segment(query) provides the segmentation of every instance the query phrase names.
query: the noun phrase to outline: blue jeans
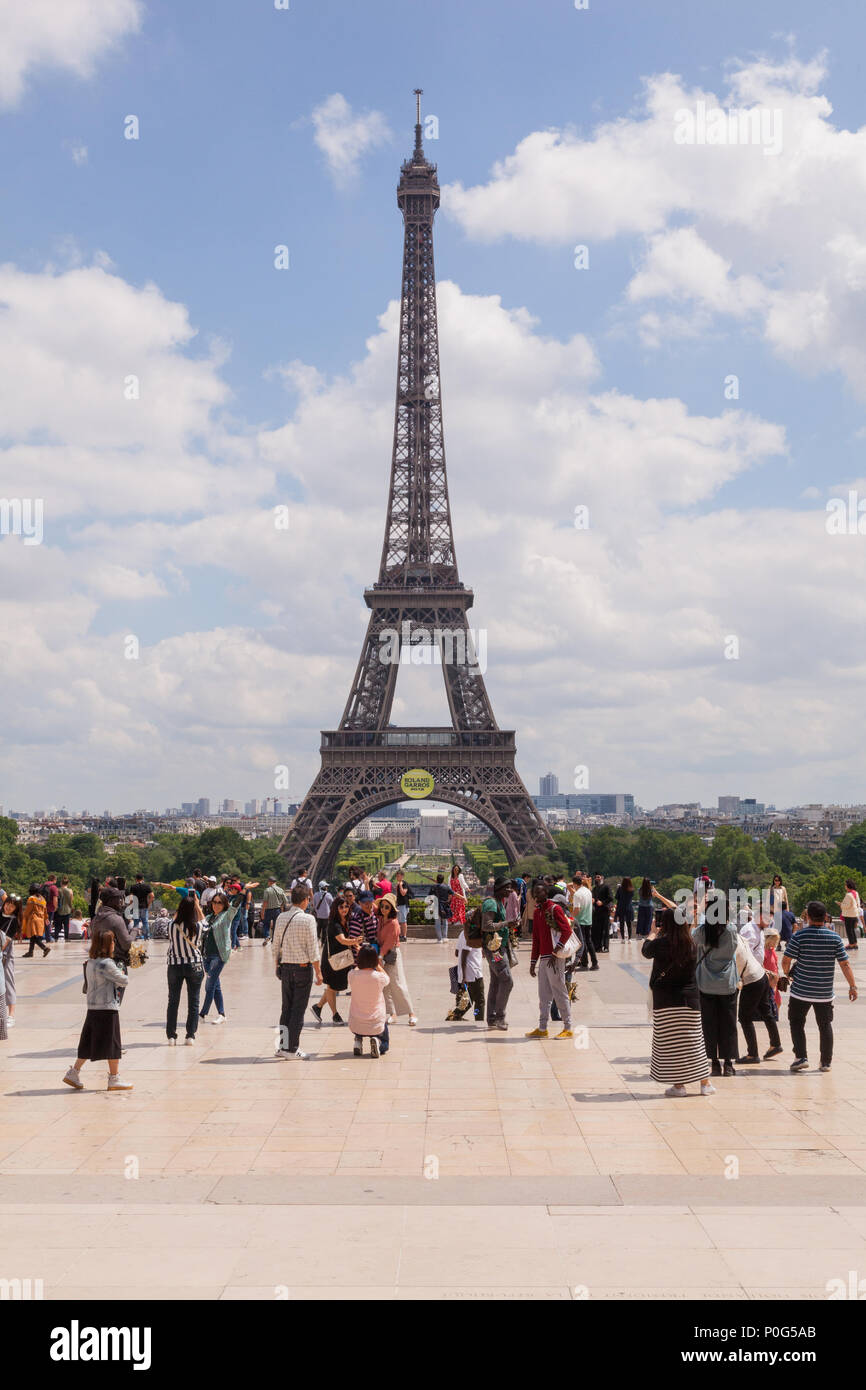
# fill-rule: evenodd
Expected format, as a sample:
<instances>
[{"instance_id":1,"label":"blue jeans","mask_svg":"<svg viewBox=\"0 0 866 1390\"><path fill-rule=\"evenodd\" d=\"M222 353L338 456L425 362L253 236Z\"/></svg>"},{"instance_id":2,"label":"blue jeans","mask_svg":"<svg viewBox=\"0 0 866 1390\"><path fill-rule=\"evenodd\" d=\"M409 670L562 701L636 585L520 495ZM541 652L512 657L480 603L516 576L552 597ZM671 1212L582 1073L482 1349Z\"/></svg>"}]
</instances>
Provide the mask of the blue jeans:
<instances>
[{"instance_id":1,"label":"blue jeans","mask_svg":"<svg viewBox=\"0 0 866 1390\"><path fill-rule=\"evenodd\" d=\"M436 931L438 941L448 940L448 921L437 915L434 919L434 924Z\"/></svg>"},{"instance_id":2,"label":"blue jeans","mask_svg":"<svg viewBox=\"0 0 866 1390\"><path fill-rule=\"evenodd\" d=\"M237 944L237 938L248 936L248 927L246 906L242 906L238 912L235 923L234 944Z\"/></svg>"},{"instance_id":3,"label":"blue jeans","mask_svg":"<svg viewBox=\"0 0 866 1390\"><path fill-rule=\"evenodd\" d=\"M224 966L222 958L218 954L209 958L204 962L205 968L205 995L200 1017L205 1018L210 1008L211 1001L215 1003L217 1011L221 1016L225 1013L223 997L219 978Z\"/></svg>"},{"instance_id":4,"label":"blue jeans","mask_svg":"<svg viewBox=\"0 0 866 1390\"><path fill-rule=\"evenodd\" d=\"M231 925L231 948L235 950L238 946L239 927L241 918L241 910L239 909L234 918Z\"/></svg>"},{"instance_id":5,"label":"blue jeans","mask_svg":"<svg viewBox=\"0 0 866 1390\"><path fill-rule=\"evenodd\" d=\"M141 931L141 939L145 940L149 940L149 908L143 907L140 911L140 915L138 919L138 924Z\"/></svg>"},{"instance_id":6,"label":"blue jeans","mask_svg":"<svg viewBox=\"0 0 866 1390\"><path fill-rule=\"evenodd\" d=\"M386 1022L382 1033L374 1036L378 1037L380 1055L384 1055L389 1049L390 1044L389 1039L389 1027ZM356 1044L363 1044L363 1037L371 1035L358 1035L354 1035Z\"/></svg>"}]
</instances>

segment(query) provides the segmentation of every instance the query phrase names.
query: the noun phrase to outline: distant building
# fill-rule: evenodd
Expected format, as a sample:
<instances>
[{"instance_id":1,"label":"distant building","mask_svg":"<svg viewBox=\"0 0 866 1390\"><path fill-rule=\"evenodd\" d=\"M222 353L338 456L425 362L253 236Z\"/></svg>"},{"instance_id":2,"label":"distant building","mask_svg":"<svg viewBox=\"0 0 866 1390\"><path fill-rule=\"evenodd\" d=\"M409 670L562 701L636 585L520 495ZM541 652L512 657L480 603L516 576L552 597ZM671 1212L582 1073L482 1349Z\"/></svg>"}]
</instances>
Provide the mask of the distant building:
<instances>
[{"instance_id":1,"label":"distant building","mask_svg":"<svg viewBox=\"0 0 866 1390\"><path fill-rule=\"evenodd\" d=\"M222 813L234 815L239 814L241 810L240 804L237 800L224 799L222 805Z\"/></svg>"},{"instance_id":2,"label":"distant building","mask_svg":"<svg viewBox=\"0 0 866 1390\"><path fill-rule=\"evenodd\" d=\"M554 773L550 772L539 779L539 795L542 797L552 797L559 794L559 783L558 778Z\"/></svg>"},{"instance_id":3,"label":"distant building","mask_svg":"<svg viewBox=\"0 0 866 1390\"><path fill-rule=\"evenodd\" d=\"M718 798L718 810L720 815L726 815L735 816L739 814L740 808L740 796L720 796Z\"/></svg>"},{"instance_id":4,"label":"distant building","mask_svg":"<svg viewBox=\"0 0 866 1390\"><path fill-rule=\"evenodd\" d=\"M210 805L211 807L210 798L202 797L197 801L197 814L201 817L205 817L211 814Z\"/></svg>"},{"instance_id":5,"label":"distant building","mask_svg":"<svg viewBox=\"0 0 866 1390\"><path fill-rule=\"evenodd\" d=\"M555 810L572 811L587 815L608 815L633 816L635 807L633 794L576 793L558 794L548 796L542 795L531 798L540 811Z\"/></svg>"},{"instance_id":6,"label":"distant building","mask_svg":"<svg viewBox=\"0 0 866 1390\"><path fill-rule=\"evenodd\" d=\"M420 832L418 848L422 853L450 849L451 840L448 814L447 810L430 809L421 811L420 818Z\"/></svg>"}]
</instances>

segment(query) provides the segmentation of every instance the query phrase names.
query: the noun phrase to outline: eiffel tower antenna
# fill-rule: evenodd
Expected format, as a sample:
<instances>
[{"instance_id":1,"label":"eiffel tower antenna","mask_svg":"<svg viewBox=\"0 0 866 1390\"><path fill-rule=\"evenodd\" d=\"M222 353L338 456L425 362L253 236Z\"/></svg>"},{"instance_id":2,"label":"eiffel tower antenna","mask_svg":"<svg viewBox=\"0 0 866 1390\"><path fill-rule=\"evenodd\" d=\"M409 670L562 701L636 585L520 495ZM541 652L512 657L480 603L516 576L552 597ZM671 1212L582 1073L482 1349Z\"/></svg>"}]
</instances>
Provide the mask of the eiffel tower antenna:
<instances>
[{"instance_id":1,"label":"eiffel tower antenna","mask_svg":"<svg viewBox=\"0 0 866 1390\"><path fill-rule=\"evenodd\" d=\"M416 103L415 147L414 154L416 158L423 158L422 132L421 115L421 97L423 94L423 89L415 89Z\"/></svg>"},{"instance_id":2,"label":"eiffel tower antenna","mask_svg":"<svg viewBox=\"0 0 866 1390\"><path fill-rule=\"evenodd\" d=\"M415 149L403 164L396 198L405 222L394 434L385 530L378 579L363 594L370 613L365 640L340 725L321 734L321 768L280 847L291 868L309 867L315 880L332 872L341 843L351 829L374 811L407 797L400 780L409 772L425 772L428 796L472 812L497 835L511 862L533 853L550 854L555 845L515 768L515 733L499 729L492 712L467 615L475 596L459 579L446 474L432 226L440 198L436 167L422 150L421 89L416 89ZM451 718L451 726L398 728L390 724L398 667L409 662L442 667Z\"/></svg>"}]
</instances>

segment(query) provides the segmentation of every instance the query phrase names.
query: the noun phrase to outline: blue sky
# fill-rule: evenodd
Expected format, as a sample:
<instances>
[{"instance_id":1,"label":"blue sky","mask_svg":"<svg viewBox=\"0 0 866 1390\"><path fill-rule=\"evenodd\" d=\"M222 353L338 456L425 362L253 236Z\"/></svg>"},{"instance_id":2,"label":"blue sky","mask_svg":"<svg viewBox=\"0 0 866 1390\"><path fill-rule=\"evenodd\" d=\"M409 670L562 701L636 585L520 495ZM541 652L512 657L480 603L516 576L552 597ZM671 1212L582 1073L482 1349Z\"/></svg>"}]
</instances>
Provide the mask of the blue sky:
<instances>
[{"instance_id":1,"label":"blue sky","mask_svg":"<svg viewBox=\"0 0 866 1390\"><path fill-rule=\"evenodd\" d=\"M822 244L839 234L852 267L852 206L828 207L826 237L805 189L759 205L754 232L742 207L729 217L709 193L669 201L662 218L628 226L629 189L593 191L593 213L575 196L563 230L540 198L535 227L509 221L489 240L447 189L453 183L498 207L495 162L509 159L532 132L559 131L566 159L599 145L599 129L618 121L638 136L648 118L645 80L676 73L685 88L725 94L732 71L778 65L771 89L790 91L821 129L858 131L863 122L862 20L854 4L728 3L723 12L682 3L518 3L294 0L285 12L262 0L183 7L154 0L100 0L91 10L119 32L70 71L60 38L52 60L26 61L30 35L21 34L21 90L1 110L2 260L31 281L105 263L112 282L184 307L196 336L164 349L198 361L226 393L195 429L178 429L178 452L214 456L238 438L249 452L237 466L273 470L255 486L255 507L297 502L290 564L225 566L226 550L256 546L242 485L227 499L168 484L154 501L130 467L126 501L105 511L97 483L80 484L71 462L49 540L70 570L83 575L96 553L124 571L121 585L100 572L70 624L91 665L124 631L136 631L150 654L148 691L177 666L173 640L197 651L225 629L255 665L260 646L297 663L291 628L303 630L303 663L323 680L289 719L298 793L315 770L315 729L337 722L360 639L360 587L375 576L385 507L388 449L371 433L360 475L348 456L341 474L335 440L320 459L308 388L278 369L299 361L320 373L318 391L353 382L352 410L364 410L357 370L370 371L382 412L392 408L385 370L372 366L367 345L400 285L401 224L394 196L400 161L411 151L414 85L424 87L424 111L439 118L439 139L427 143L445 191L435 234L438 276L459 286L460 306L499 295L504 315L528 310L532 351L579 337L590 343L596 366L579 387L640 402L678 400L690 417L714 420L728 408L721 385L731 371L741 379L737 409L784 436L784 447L750 439L742 465L664 497L664 537L647 476L603 492L604 461L573 447L574 500L589 490L608 545L522 605L535 576L571 528L571 494L553 485L533 498L508 471L480 465L462 441L485 436L465 384L484 361L461 362L443 313L444 402L459 563L493 632L491 689L501 724L526 731L520 759L528 782L555 765L564 783L590 728L596 790L631 790L644 802L736 790L772 799L857 798L860 773L843 738L857 677L825 718L784 681L817 656L825 695L835 649L857 647L855 609L820 651L820 603L803 617L801 593L784 580L823 541L825 488L860 477L864 396L853 355L807 341L788 352L789 314L814 315ZM142 723L152 741L147 776L114 798L97 731L103 718L82 691L15 730L23 759L5 798L13 804L166 804L200 794L190 783L200 764L186 755L183 723L136 704L136 683L119 671L110 691L120 731ZM695 540L695 563L721 577L703 612L671 621L743 631L752 602L754 668L688 671L688 652L659 654L670 594L650 613L634 599L648 584L624 572L645 531L681 553L697 517L716 527ZM652 238L690 225L741 281L749 310L709 301L671 281L650 299L628 296L651 255ZM237 761L223 783L208 769L199 790L212 795L262 795L288 712L237 712ZM390 133L360 154L350 175L331 168L315 138L313 113L339 92L355 116L375 111ZM747 711L762 721L768 702L791 712L790 739L802 745L815 717L822 725L823 759L798 782L775 732L758 730L750 747ZM579 597L611 572L625 587L602 602L605 632L583 667L579 694L565 671L576 632L593 619ZM23 493L14 447L53 436L77 460L76 428L55 425L49 389L38 412L9 437L8 495ZM499 611L501 557L531 506L542 510L552 535L514 564L522 580ZM680 677L711 707L700 753L682 752L671 710ZM619 706L634 670L650 673L659 705L649 741L630 741L646 710ZM335 614L312 652L308 602L291 577L299 565L332 600ZM534 694L518 697L527 633L545 625L553 592L565 600L546 633ZM26 770L53 719L62 718L56 781ZM754 541L734 550L717 515L757 518ZM838 575L838 547L829 553L826 595L850 594L860 569ZM484 510L499 515L504 532L491 550L475 542ZM614 683L599 712L586 694L600 663ZM734 595L723 575L755 566L762 578ZM620 234L599 233L600 202L624 222ZM673 310L656 333L640 315L645 304ZM720 721L743 731L734 748L713 742ZM789 69L825 56L817 83ZM591 270L573 269L573 245L590 245ZM273 270L275 244L290 246L291 271ZM785 308L754 306L785 283ZM833 310L854 341L854 305ZM127 114L140 117L140 140L122 138ZM472 389L494 415L496 400L479 379ZM564 366L550 386L553 401L570 385ZM774 217L792 224L789 245L772 230ZM50 635L39 660L64 659ZM764 525L779 550L761 555ZM761 584L774 587L761 623ZM665 563L649 559L649 588ZM833 111L808 106L817 91Z\"/></svg>"},{"instance_id":2,"label":"blue sky","mask_svg":"<svg viewBox=\"0 0 866 1390\"><path fill-rule=\"evenodd\" d=\"M4 255L23 265L40 266L72 239L85 256L100 247L134 285L154 280L167 297L185 302L202 340L217 336L232 347L226 372L243 415L258 421L282 417L286 392L263 376L269 365L297 355L332 373L355 361L384 301L398 292L401 225L394 198L399 162L412 149L413 85L425 86L424 109L439 116L439 140L429 146L443 182L477 183L531 129L572 126L582 131L635 109L642 75L668 70L719 87L731 57L787 51L789 35L804 59L825 48L830 52L832 101L840 123L862 121L863 101L853 2L820 8L800 0L754 5L742 0L725 5L723 24L699 6L606 0L581 13L563 0L527 4L498 0L348 4L340 0L293 0L287 13L262 0L208 3L206 10L150 0L140 34L90 82L48 71L36 76L21 109L4 117ZM571 252L516 244L474 245L443 215L437 222L437 270L473 293L500 293L507 304L529 306L547 333L606 335L632 253L627 237L593 248L592 275L571 274ZM792 402L788 374L774 370L752 343L722 336L699 352L644 353L627 340L606 343L605 374L621 387L652 395L675 390L700 410L716 406L718 371L759 372L761 408L803 428L796 442L811 458L813 403ZM336 187L311 139L310 112L329 91L341 91L355 108L382 110L395 139L371 153L356 186ZM863 414L830 382L818 407L841 449ZM271 247L289 244L293 271L275 283ZM143 136L137 143L120 138L126 113L140 115ZM64 142L81 140L89 150L87 167L74 166Z\"/></svg>"}]
</instances>

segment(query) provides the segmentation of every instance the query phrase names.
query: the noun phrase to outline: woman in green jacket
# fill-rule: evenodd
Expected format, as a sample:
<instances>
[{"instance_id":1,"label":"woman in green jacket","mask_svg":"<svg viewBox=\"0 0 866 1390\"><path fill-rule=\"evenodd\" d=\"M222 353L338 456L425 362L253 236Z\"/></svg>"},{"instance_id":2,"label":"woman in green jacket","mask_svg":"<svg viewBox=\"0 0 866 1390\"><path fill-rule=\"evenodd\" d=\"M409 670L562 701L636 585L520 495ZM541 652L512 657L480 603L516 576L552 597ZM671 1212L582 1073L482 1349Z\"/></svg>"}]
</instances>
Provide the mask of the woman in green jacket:
<instances>
[{"instance_id":1,"label":"woman in green jacket","mask_svg":"<svg viewBox=\"0 0 866 1390\"><path fill-rule=\"evenodd\" d=\"M202 945L202 953L205 972L205 992L203 1006L200 1012L200 1018L205 1020L212 1002L216 1005L216 1016L210 1020L214 1025L226 1022L223 996L220 981L220 975L231 954L231 925L235 912L224 892L220 890L212 898L209 905Z\"/></svg>"}]
</instances>

